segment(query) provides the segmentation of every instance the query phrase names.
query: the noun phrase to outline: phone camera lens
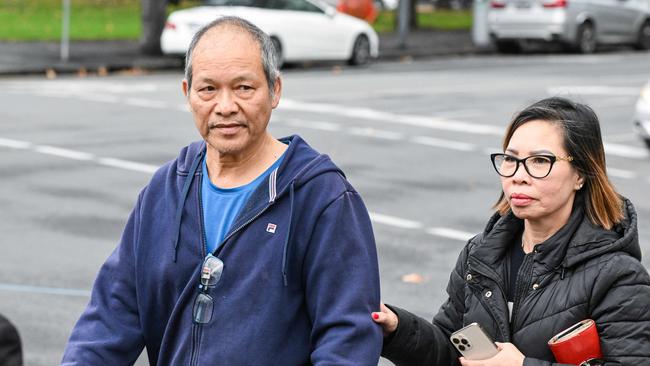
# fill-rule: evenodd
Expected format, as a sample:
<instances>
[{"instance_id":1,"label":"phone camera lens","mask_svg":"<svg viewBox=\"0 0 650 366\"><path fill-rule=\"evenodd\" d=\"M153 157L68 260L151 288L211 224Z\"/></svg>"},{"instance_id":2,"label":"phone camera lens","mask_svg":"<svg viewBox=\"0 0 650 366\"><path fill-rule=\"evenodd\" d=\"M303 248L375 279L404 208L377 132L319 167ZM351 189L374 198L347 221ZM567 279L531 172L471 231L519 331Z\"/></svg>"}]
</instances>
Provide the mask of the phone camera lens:
<instances>
[{"instance_id":1,"label":"phone camera lens","mask_svg":"<svg viewBox=\"0 0 650 366\"><path fill-rule=\"evenodd\" d=\"M465 339L462 339L461 342L463 345L467 345L468 343L469 342Z\"/></svg>"},{"instance_id":2,"label":"phone camera lens","mask_svg":"<svg viewBox=\"0 0 650 366\"><path fill-rule=\"evenodd\" d=\"M464 351L465 349L466 348L462 345L459 345L458 348L460 351Z\"/></svg>"},{"instance_id":3,"label":"phone camera lens","mask_svg":"<svg viewBox=\"0 0 650 366\"><path fill-rule=\"evenodd\" d=\"M455 344L459 344L460 342L461 341L457 338L452 338L452 342Z\"/></svg>"}]
</instances>

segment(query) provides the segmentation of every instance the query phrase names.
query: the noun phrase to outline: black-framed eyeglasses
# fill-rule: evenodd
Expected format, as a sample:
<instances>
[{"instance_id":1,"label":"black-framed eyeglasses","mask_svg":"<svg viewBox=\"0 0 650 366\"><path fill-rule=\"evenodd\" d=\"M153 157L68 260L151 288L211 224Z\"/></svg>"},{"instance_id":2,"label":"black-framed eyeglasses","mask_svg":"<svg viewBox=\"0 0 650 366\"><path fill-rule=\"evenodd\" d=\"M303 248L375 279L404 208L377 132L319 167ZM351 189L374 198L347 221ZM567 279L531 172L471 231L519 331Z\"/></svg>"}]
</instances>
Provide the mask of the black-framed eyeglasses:
<instances>
[{"instance_id":1,"label":"black-framed eyeglasses","mask_svg":"<svg viewBox=\"0 0 650 366\"><path fill-rule=\"evenodd\" d=\"M215 286L220 279L223 272L224 264L220 259L209 253L205 258L201 267L200 284L199 286L200 292L195 299L193 307L193 319L196 324L205 324L211 321L214 304L213 298L207 293L208 289Z\"/></svg>"},{"instance_id":2,"label":"black-framed eyeglasses","mask_svg":"<svg viewBox=\"0 0 650 366\"><path fill-rule=\"evenodd\" d=\"M552 155L533 155L520 159L511 155L502 153L496 153L490 155L492 163L496 171L500 176L507 177L511 177L515 175L519 167L520 162L523 165L526 171L531 177L539 179L547 177L550 173L555 162L559 160L569 162L573 161L573 157L569 156L565 157L561 157Z\"/></svg>"}]
</instances>

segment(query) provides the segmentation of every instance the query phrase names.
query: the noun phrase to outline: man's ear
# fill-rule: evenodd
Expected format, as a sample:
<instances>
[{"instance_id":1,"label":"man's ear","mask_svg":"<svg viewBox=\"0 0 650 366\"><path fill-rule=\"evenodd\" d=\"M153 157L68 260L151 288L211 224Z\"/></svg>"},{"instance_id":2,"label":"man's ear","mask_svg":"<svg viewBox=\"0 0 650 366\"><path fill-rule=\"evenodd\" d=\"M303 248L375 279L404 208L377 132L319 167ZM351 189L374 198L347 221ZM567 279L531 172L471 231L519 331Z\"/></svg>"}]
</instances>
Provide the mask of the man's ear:
<instances>
[{"instance_id":1,"label":"man's ear","mask_svg":"<svg viewBox=\"0 0 650 366\"><path fill-rule=\"evenodd\" d=\"M282 81L281 77L277 76L275 84L274 87L274 91L272 103L272 108L276 108L278 106L281 96L282 85Z\"/></svg>"},{"instance_id":2,"label":"man's ear","mask_svg":"<svg viewBox=\"0 0 650 366\"><path fill-rule=\"evenodd\" d=\"M182 89L183 93L186 98L188 97L189 89L188 83L186 79L183 79L182 84Z\"/></svg>"}]
</instances>

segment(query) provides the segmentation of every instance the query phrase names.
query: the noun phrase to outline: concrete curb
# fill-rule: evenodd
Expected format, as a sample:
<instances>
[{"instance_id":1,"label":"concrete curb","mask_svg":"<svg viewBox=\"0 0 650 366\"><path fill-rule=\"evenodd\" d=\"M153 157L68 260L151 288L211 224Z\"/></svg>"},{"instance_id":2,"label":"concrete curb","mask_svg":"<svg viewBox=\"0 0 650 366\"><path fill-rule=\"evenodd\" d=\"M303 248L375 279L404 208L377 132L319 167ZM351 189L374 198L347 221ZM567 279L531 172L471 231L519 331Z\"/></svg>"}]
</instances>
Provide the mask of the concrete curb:
<instances>
[{"instance_id":1,"label":"concrete curb","mask_svg":"<svg viewBox=\"0 0 650 366\"><path fill-rule=\"evenodd\" d=\"M180 57L158 56L148 56L140 54L138 42L131 40L124 41L116 40L114 41L73 41L70 46L70 58L67 63L60 60L58 42L0 42L0 75L7 76L11 75L73 73L96 72L101 73L123 70L141 70L145 71L164 70L181 70L185 62ZM424 58L472 54L480 52L472 43L470 33L466 31L443 31L419 30L410 33L406 43L401 45L398 34L392 33L380 35L380 60L395 60L413 58Z\"/></svg>"}]
</instances>

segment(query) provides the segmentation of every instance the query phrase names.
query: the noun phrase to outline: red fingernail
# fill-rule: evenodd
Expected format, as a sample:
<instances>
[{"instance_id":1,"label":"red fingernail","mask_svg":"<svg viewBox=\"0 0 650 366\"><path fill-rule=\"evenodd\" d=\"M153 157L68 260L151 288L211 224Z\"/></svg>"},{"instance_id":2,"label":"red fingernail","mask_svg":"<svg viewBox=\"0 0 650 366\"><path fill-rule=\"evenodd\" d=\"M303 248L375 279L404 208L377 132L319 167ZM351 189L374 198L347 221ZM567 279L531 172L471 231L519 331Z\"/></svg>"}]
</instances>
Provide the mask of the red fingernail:
<instances>
[{"instance_id":1,"label":"red fingernail","mask_svg":"<svg viewBox=\"0 0 650 366\"><path fill-rule=\"evenodd\" d=\"M376 321L379 317L380 316L376 313L373 313L372 316Z\"/></svg>"}]
</instances>

